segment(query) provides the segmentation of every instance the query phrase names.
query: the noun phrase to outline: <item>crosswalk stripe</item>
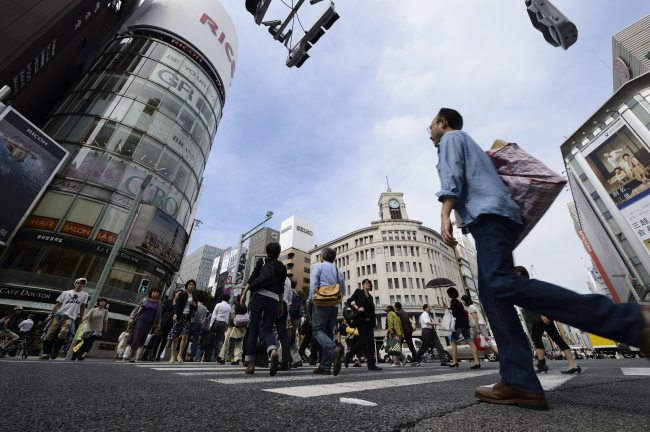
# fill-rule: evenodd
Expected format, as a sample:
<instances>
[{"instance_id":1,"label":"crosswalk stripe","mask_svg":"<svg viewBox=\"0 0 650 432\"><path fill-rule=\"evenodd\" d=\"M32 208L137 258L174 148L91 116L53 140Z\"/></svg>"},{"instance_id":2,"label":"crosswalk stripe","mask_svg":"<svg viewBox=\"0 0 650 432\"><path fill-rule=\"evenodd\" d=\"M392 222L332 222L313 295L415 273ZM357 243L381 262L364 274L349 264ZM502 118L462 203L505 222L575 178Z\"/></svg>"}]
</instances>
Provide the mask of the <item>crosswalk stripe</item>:
<instances>
[{"instance_id":1,"label":"crosswalk stripe","mask_svg":"<svg viewBox=\"0 0 650 432\"><path fill-rule=\"evenodd\" d=\"M621 368L621 370L624 375L633 376L650 376L650 368L646 367L647 368Z\"/></svg>"},{"instance_id":2,"label":"crosswalk stripe","mask_svg":"<svg viewBox=\"0 0 650 432\"><path fill-rule=\"evenodd\" d=\"M315 397L329 395L349 393L387 388L415 385L427 384L457 380L485 375L495 374L497 371L479 371L473 372L450 373L442 375L419 376L410 378L388 379L382 379L351 382L343 382L332 384L323 384L288 387L269 389L264 389L264 391L276 393L303 398Z\"/></svg>"},{"instance_id":3,"label":"crosswalk stripe","mask_svg":"<svg viewBox=\"0 0 650 432\"><path fill-rule=\"evenodd\" d=\"M380 378L382 376L377 372L367 372L365 373L359 373L355 374L334 376L330 375L313 375L305 376L285 375L272 377L268 376L264 377L248 377L236 378L214 379L209 379L208 381L229 385L238 384L255 384L273 382L287 382L294 381L317 380L323 380L334 379L342 377L354 378L371 376ZM413 372L405 371L396 371L390 373L390 375L407 374Z\"/></svg>"},{"instance_id":4,"label":"crosswalk stripe","mask_svg":"<svg viewBox=\"0 0 650 432\"><path fill-rule=\"evenodd\" d=\"M174 375L187 376L205 376L216 375L220 376L229 375L244 375L244 370L243 368L240 370L228 370L212 371L190 372L175 372ZM303 369L301 370L291 370L290 374L301 374L310 373L313 371L310 369ZM264 370L256 369L256 372L261 371L264 373L268 373L268 369Z\"/></svg>"},{"instance_id":5,"label":"crosswalk stripe","mask_svg":"<svg viewBox=\"0 0 650 432\"><path fill-rule=\"evenodd\" d=\"M577 376L578 375L566 374L568 375L552 374L547 374L549 373L543 375L539 373L538 378L542 387L545 391L549 391L553 390L568 381ZM493 383L493 384L481 386L487 388L491 388L497 383ZM582 371L586 370L584 367Z\"/></svg>"}]
</instances>

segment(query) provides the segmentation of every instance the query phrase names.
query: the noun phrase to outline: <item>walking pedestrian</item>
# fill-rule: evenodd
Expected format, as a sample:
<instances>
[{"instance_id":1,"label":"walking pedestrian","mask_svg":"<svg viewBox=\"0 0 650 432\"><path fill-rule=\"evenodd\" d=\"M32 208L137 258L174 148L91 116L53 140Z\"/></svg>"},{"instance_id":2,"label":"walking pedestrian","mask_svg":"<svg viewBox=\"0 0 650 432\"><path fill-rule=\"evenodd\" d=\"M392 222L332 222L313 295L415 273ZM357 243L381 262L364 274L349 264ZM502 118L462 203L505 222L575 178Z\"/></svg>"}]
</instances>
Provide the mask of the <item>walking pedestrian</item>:
<instances>
[{"instance_id":1,"label":"walking pedestrian","mask_svg":"<svg viewBox=\"0 0 650 432\"><path fill-rule=\"evenodd\" d=\"M568 363L568 369L562 370L561 373L566 374L580 374L582 369L577 363L573 352L560 334L553 321L544 316L522 308L522 315L529 332L534 348L536 362L536 373L546 373L550 370L546 363L546 351L542 339L544 332L553 341L562 352ZM522 266L514 266L515 273L521 277L529 280L529 274L526 268Z\"/></svg>"},{"instance_id":2,"label":"walking pedestrian","mask_svg":"<svg viewBox=\"0 0 650 432\"><path fill-rule=\"evenodd\" d=\"M336 304L346 292L346 287L343 274L334 264L336 253L334 249L325 247L322 251L320 261L312 267L310 279L310 291L308 299L313 304L312 317L313 336L318 342L321 348L321 357L319 365L314 371L315 374L330 375L339 375L343 354L332 338L338 314L338 305ZM339 297L333 301L331 305L324 303L320 307L318 304L319 300L315 293L322 291L335 291L338 285Z\"/></svg>"},{"instance_id":3,"label":"walking pedestrian","mask_svg":"<svg viewBox=\"0 0 650 432\"><path fill-rule=\"evenodd\" d=\"M498 355L498 350L496 344L493 344L487 329L487 324L479 308L472 300L469 295L466 294L461 296L461 300L466 307L469 314L470 327L472 330L472 338L473 340L480 335L487 341L490 346L490 348L494 353Z\"/></svg>"},{"instance_id":4,"label":"walking pedestrian","mask_svg":"<svg viewBox=\"0 0 650 432\"><path fill-rule=\"evenodd\" d=\"M190 349L189 362L199 362L202 355L202 350L200 344L201 337L209 327L208 309L201 300L197 300L197 309L190 326L189 345Z\"/></svg>"},{"instance_id":5,"label":"walking pedestrian","mask_svg":"<svg viewBox=\"0 0 650 432\"><path fill-rule=\"evenodd\" d=\"M413 361L415 361L417 352L414 345L413 340L413 333L414 329L406 311L403 310L401 302L395 302L394 306L396 314L399 316L402 326L404 333L404 340L409 348L411 352Z\"/></svg>"},{"instance_id":6,"label":"walking pedestrian","mask_svg":"<svg viewBox=\"0 0 650 432\"><path fill-rule=\"evenodd\" d=\"M90 295L82 289L88 284L86 278L79 278L74 281L74 288L63 292L59 295L51 312L48 316L49 323L46 334L43 340L43 353L40 358L41 360L56 359L60 347L64 346L77 318L83 319L86 306Z\"/></svg>"},{"instance_id":7,"label":"walking pedestrian","mask_svg":"<svg viewBox=\"0 0 650 432\"><path fill-rule=\"evenodd\" d=\"M291 343L287 331L287 327L289 323L289 305L292 297L291 280L286 276L283 297L281 301L283 309L282 314L276 318L275 325L278 339L280 343L282 360L279 366L279 370L286 371L290 369L292 364L291 347Z\"/></svg>"},{"instance_id":8,"label":"walking pedestrian","mask_svg":"<svg viewBox=\"0 0 650 432\"><path fill-rule=\"evenodd\" d=\"M458 212L465 230L470 232L476 241L478 264L479 296L500 350L500 382L491 388L478 387L474 394L478 399L491 403L515 405L536 409L547 409L544 391L533 368L527 340L514 306L519 306L586 331L635 346L640 346L644 354L650 355L650 307L633 303L615 304L609 298L599 295L582 295L555 285L533 279L528 280L515 275L512 252L523 228L522 213L499 176L492 161L462 128L463 117L454 109L442 108L429 125L430 138L438 149L439 162L437 167L442 189L436 194L442 203L441 220L441 235L444 243L451 247L455 246L450 215L453 208Z\"/></svg>"},{"instance_id":9,"label":"walking pedestrian","mask_svg":"<svg viewBox=\"0 0 650 432\"><path fill-rule=\"evenodd\" d=\"M185 289L179 291L175 294L173 302L174 308L174 312L172 318L174 323L168 337L170 341L171 349L170 363L183 363L184 360L182 354L188 341L189 330L190 324L197 308L197 303L194 297L194 293L196 286L196 281L192 280L188 280L185 285Z\"/></svg>"},{"instance_id":10,"label":"walking pedestrian","mask_svg":"<svg viewBox=\"0 0 650 432\"><path fill-rule=\"evenodd\" d=\"M124 331L119 335L118 340L118 344L116 348L116 352L113 360L118 360L123 358L124 353L127 346L128 339L133 327L132 321L129 321L126 326Z\"/></svg>"},{"instance_id":11,"label":"walking pedestrian","mask_svg":"<svg viewBox=\"0 0 650 432\"><path fill-rule=\"evenodd\" d=\"M403 329L398 315L397 315L393 306L389 305L385 310L387 313L387 322L386 339L393 338L399 342L400 352L404 336ZM401 353L398 355L392 355L393 367L400 367L404 364L402 364L403 355Z\"/></svg>"},{"instance_id":12,"label":"walking pedestrian","mask_svg":"<svg viewBox=\"0 0 650 432\"><path fill-rule=\"evenodd\" d=\"M301 367L303 363L302 358L299 352L300 338L300 325L301 319L304 315L304 303L300 295L296 289L297 285L297 281L291 279L291 294L290 301L288 305L288 312L289 318L288 323L290 332L289 334L289 338L291 346L290 350L293 362L291 367Z\"/></svg>"},{"instance_id":13,"label":"walking pedestrian","mask_svg":"<svg viewBox=\"0 0 650 432\"><path fill-rule=\"evenodd\" d=\"M317 364L315 363L320 360L322 353L321 347L316 339L314 338L313 329L311 318L313 314L313 304L308 301L305 310L305 315L302 319L301 332L303 336L303 340L299 348L299 354L302 361L308 363L312 366ZM306 351L309 347L310 353L309 357L306 356Z\"/></svg>"},{"instance_id":14,"label":"walking pedestrian","mask_svg":"<svg viewBox=\"0 0 650 432\"><path fill-rule=\"evenodd\" d=\"M24 318L22 306L16 306L10 314L2 318L0 329L0 338L4 339L4 345L0 346L0 358L2 358L19 342L20 325Z\"/></svg>"},{"instance_id":15,"label":"walking pedestrian","mask_svg":"<svg viewBox=\"0 0 650 432\"><path fill-rule=\"evenodd\" d=\"M220 301L215 306L212 314L210 326L212 332L214 332L216 336L215 341L215 350L216 362L224 365L226 353L222 353L222 348L224 348L225 336L230 318L232 308L229 302L230 298L230 294L224 293ZM228 348L227 346L225 351L227 352Z\"/></svg>"},{"instance_id":16,"label":"walking pedestrian","mask_svg":"<svg viewBox=\"0 0 650 432\"><path fill-rule=\"evenodd\" d=\"M174 311L173 298L169 298L165 295L161 301L162 306L161 323L159 333L160 338L158 348L154 348L155 352L155 361L160 361L161 356L167 347L171 345L168 337L174 324L173 317Z\"/></svg>"},{"instance_id":17,"label":"walking pedestrian","mask_svg":"<svg viewBox=\"0 0 650 432\"><path fill-rule=\"evenodd\" d=\"M273 242L266 245L267 259L259 259L243 292L241 302L243 306L246 295L250 290L251 296L249 307L250 321L248 327L246 339L245 359L247 363L246 374L253 374L255 365L256 349L259 335L263 338L270 361L270 376L276 375L279 364L278 348L272 331L276 318L284 313L280 300L284 294L284 284L287 273L286 268L278 259L282 248L279 243Z\"/></svg>"},{"instance_id":18,"label":"walking pedestrian","mask_svg":"<svg viewBox=\"0 0 650 432\"><path fill-rule=\"evenodd\" d=\"M83 320L87 323L86 328L82 335L83 344L82 344L80 349L73 353L71 360L83 361L92 347L96 339L100 338L105 333L107 329L108 318L107 301L105 298L99 298L96 303L96 307L93 308L84 316Z\"/></svg>"},{"instance_id":19,"label":"walking pedestrian","mask_svg":"<svg viewBox=\"0 0 650 432\"><path fill-rule=\"evenodd\" d=\"M348 368L350 363L355 355L362 356L364 352L368 359L367 364L368 370L375 371L381 371L380 367L376 366L376 362L374 332L376 318L373 297L369 292L373 290L372 282L368 278L362 281L362 289L357 288L348 301L350 305L357 313L354 321L358 331L358 335L355 339L355 342L344 357L344 366Z\"/></svg>"},{"instance_id":20,"label":"walking pedestrian","mask_svg":"<svg viewBox=\"0 0 650 432\"><path fill-rule=\"evenodd\" d=\"M434 347L438 353L441 362L441 366L448 366L447 358L447 354L442 345L434 327L437 325L433 320L431 312L431 307L427 304L423 304L423 311L419 318L420 328L421 326L421 346L416 356L416 360L414 361L413 366L419 366L422 360L423 355L432 347Z\"/></svg>"},{"instance_id":21,"label":"walking pedestrian","mask_svg":"<svg viewBox=\"0 0 650 432\"><path fill-rule=\"evenodd\" d=\"M137 357L137 353L140 348L144 346L148 335L153 331L158 331L160 328L160 323L162 311L162 306L159 301L160 290L157 288L152 288L149 293L148 297L143 298L130 314L130 319L129 323L133 326L133 330L129 334L127 345L130 347L129 352L128 361L132 363L136 361Z\"/></svg>"}]
</instances>

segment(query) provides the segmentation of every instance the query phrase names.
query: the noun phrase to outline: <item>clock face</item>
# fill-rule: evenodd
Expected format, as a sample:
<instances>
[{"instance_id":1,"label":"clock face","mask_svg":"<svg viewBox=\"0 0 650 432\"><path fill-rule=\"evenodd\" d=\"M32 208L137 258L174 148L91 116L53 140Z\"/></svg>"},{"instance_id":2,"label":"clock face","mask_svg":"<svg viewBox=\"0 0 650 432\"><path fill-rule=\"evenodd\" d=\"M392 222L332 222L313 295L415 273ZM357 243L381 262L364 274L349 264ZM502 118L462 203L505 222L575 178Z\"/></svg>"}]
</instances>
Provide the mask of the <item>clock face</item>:
<instances>
[{"instance_id":1,"label":"clock face","mask_svg":"<svg viewBox=\"0 0 650 432\"><path fill-rule=\"evenodd\" d=\"M393 209L395 209L399 208L400 204L398 203L400 202L395 199L391 199L388 203L389 207Z\"/></svg>"}]
</instances>

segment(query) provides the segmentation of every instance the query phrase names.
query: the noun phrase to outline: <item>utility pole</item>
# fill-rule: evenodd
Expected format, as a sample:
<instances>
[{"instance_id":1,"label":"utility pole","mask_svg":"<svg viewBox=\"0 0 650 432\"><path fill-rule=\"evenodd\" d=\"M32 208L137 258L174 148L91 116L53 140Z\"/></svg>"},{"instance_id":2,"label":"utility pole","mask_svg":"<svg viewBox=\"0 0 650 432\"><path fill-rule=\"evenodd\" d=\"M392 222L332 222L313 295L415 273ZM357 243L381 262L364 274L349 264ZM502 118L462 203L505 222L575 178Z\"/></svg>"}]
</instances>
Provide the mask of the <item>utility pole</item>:
<instances>
[{"instance_id":1,"label":"utility pole","mask_svg":"<svg viewBox=\"0 0 650 432\"><path fill-rule=\"evenodd\" d=\"M126 239L127 234L135 218L144 193L149 184L152 179L152 175L150 173L143 181L132 205L123 228L120 232L113 247L94 290L93 294L88 303L88 307L92 308L99 298L110 273L116 258ZM66 360L71 360L73 353L71 345L67 351Z\"/></svg>"}]
</instances>

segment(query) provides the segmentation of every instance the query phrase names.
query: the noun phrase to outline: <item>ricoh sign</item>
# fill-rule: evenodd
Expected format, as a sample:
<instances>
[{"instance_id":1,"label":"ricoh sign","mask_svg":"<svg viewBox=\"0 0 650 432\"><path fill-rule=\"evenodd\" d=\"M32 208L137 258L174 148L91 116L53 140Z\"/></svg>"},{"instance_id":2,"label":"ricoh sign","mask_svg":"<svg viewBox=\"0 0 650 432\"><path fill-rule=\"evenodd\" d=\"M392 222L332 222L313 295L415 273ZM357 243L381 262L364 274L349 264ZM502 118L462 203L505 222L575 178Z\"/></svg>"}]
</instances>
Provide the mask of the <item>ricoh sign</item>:
<instances>
[{"instance_id":1,"label":"ricoh sign","mask_svg":"<svg viewBox=\"0 0 650 432\"><path fill-rule=\"evenodd\" d=\"M146 29L150 31L158 29L167 34L172 33L192 46L176 46L198 61L203 57L209 61L216 70L223 82L224 88L228 89L232 81L236 65L238 46L238 42L234 25L228 14L222 5L214 0L154 0L142 6L146 9L140 13L136 12L127 24L128 28L134 30L140 28ZM199 52L193 52L193 47Z\"/></svg>"}]
</instances>

